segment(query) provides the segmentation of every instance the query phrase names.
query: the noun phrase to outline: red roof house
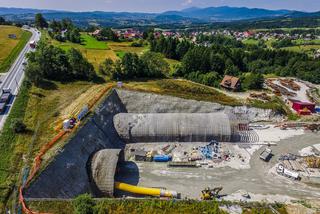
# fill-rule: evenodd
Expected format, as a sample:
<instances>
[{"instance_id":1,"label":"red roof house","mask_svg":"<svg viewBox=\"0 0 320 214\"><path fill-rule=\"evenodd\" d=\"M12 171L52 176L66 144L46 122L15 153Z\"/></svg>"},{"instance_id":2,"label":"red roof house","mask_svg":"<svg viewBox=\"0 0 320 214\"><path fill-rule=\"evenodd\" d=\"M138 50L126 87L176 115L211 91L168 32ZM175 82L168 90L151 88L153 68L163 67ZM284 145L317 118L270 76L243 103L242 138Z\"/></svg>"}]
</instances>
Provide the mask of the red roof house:
<instances>
[{"instance_id":1,"label":"red roof house","mask_svg":"<svg viewBox=\"0 0 320 214\"><path fill-rule=\"evenodd\" d=\"M289 102L290 103L292 108L300 115L309 115L315 112L315 105L314 103L304 102L296 100L290 99Z\"/></svg>"}]
</instances>

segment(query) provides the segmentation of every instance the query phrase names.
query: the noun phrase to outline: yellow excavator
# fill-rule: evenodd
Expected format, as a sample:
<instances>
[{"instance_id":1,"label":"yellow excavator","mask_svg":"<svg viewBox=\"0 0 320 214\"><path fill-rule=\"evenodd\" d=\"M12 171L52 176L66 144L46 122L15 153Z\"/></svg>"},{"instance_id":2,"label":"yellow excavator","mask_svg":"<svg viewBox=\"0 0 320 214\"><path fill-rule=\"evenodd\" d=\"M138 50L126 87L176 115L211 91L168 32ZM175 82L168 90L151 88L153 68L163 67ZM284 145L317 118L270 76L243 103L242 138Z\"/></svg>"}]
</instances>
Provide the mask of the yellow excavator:
<instances>
[{"instance_id":1,"label":"yellow excavator","mask_svg":"<svg viewBox=\"0 0 320 214\"><path fill-rule=\"evenodd\" d=\"M221 187L216 187L212 189L208 187L201 191L201 200L212 200L219 197L219 193L222 191L223 187L219 186Z\"/></svg>"}]
</instances>

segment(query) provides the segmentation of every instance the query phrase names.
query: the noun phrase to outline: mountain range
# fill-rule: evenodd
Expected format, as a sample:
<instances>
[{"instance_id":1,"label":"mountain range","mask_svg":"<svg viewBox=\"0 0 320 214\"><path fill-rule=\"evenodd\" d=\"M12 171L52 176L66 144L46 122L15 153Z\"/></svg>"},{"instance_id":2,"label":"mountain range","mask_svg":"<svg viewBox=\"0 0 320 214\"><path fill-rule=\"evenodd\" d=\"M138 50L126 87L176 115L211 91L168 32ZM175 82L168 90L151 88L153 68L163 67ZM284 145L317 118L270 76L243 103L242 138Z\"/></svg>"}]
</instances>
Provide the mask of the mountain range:
<instances>
[{"instance_id":1,"label":"mountain range","mask_svg":"<svg viewBox=\"0 0 320 214\"><path fill-rule=\"evenodd\" d=\"M25 22L32 21L35 13L42 13L46 19L50 20L54 19L58 20L64 18L69 18L79 25L98 24L106 26L145 25L170 24L184 24L199 23L222 22L226 22L244 20L264 19L277 18L281 17L286 18L313 17L313 16L320 17L320 12L315 12L311 13L299 11L285 10L271 10L255 8L235 7L221 6L223 7L216 7L200 8L194 7L178 11L168 11L161 13L147 13L113 12L94 11L90 12L74 12L66 11L46 10L15 8L0 8L0 16L3 16L7 19L15 21L21 21Z\"/></svg>"}]
</instances>

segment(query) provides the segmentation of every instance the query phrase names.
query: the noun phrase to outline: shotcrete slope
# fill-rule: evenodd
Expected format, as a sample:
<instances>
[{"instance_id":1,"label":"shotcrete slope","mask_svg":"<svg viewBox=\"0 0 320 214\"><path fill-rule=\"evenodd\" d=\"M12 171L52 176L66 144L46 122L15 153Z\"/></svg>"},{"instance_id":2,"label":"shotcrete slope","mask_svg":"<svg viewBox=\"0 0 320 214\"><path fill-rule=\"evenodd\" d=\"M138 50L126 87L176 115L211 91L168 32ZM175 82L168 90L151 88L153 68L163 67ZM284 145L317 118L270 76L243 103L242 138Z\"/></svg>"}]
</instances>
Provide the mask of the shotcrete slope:
<instances>
[{"instance_id":1,"label":"shotcrete slope","mask_svg":"<svg viewBox=\"0 0 320 214\"><path fill-rule=\"evenodd\" d=\"M118 113L127 111L119 98L115 89L96 110L94 114L83 127L81 127L77 133L55 158L30 186L25 193L25 198L72 198L80 194L87 193L94 193L95 188L90 181L87 164L88 164L90 159L97 151L108 148L123 148L124 146L113 126L113 116Z\"/></svg>"}]
</instances>

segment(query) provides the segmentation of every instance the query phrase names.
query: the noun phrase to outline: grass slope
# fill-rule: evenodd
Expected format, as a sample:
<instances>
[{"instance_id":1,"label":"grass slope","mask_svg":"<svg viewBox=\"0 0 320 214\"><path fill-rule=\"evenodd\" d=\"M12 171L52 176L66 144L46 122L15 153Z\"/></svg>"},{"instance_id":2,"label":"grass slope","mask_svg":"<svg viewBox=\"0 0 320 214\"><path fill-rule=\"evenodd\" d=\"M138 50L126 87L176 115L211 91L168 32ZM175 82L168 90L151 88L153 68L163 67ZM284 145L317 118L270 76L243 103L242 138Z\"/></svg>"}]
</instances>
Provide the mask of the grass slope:
<instances>
[{"instance_id":1,"label":"grass slope","mask_svg":"<svg viewBox=\"0 0 320 214\"><path fill-rule=\"evenodd\" d=\"M21 151L25 145L23 141L18 142L19 135L14 132L10 127L12 123L15 119L21 119L23 120L26 114L26 109L30 97L29 93L30 87L25 84L21 88L20 93L15 102L13 106L10 114L7 119L0 136L0 149L1 153L0 160L0 211L3 204L7 199L12 188L16 180L16 175L20 171L19 167L22 163L21 161L22 155Z\"/></svg>"},{"instance_id":2,"label":"grass slope","mask_svg":"<svg viewBox=\"0 0 320 214\"><path fill-rule=\"evenodd\" d=\"M185 80L164 79L162 80L153 80L141 82L129 82L124 84L124 88L131 90L134 90L144 92L150 92L159 94L164 95L168 95L187 99L191 99L201 101L215 102L220 104L234 106L241 105L240 101L236 99L218 91L212 88Z\"/></svg>"},{"instance_id":3,"label":"grass slope","mask_svg":"<svg viewBox=\"0 0 320 214\"><path fill-rule=\"evenodd\" d=\"M20 93L15 102L11 112L6 122L2 133L0 137L0 149L1 153L0 158L0 202L5 203L14 185L20 182L19 174L23 166L31 166L33 159L41 147L56 135L55 126L55 122L67 106L79 97L83 93L89 89L94 84L85 82L77 82L65 84L51 82L43 85L43 88L31 87L22 86ZM21 134L15 134L10 127L11 123L15 118L22 119L27 126L28 132Z\"/></svg>"},{"instance_id":4,"label":"grass slope","mask_svg":"<svg viewBox=\"0 0 320 214\"><path fill-rule=\"evenodd\" d=\"M12 26L0 26L0 73L7 72L7 71L25 46L32 34L30 33L32 32L24 31L20 28ZM12 39L8 38L9 33L10 34L16 34L17 38L18 39Z\"/></svg>"}]
</instances>

